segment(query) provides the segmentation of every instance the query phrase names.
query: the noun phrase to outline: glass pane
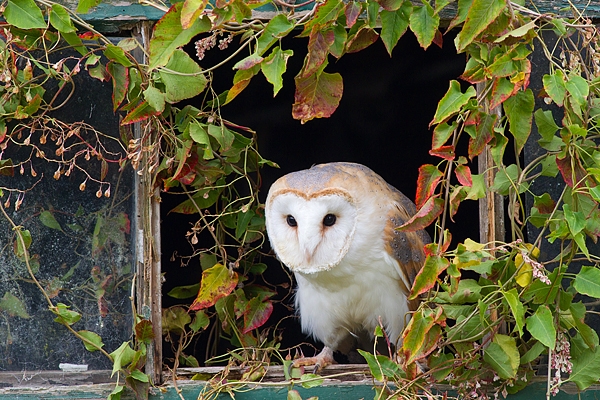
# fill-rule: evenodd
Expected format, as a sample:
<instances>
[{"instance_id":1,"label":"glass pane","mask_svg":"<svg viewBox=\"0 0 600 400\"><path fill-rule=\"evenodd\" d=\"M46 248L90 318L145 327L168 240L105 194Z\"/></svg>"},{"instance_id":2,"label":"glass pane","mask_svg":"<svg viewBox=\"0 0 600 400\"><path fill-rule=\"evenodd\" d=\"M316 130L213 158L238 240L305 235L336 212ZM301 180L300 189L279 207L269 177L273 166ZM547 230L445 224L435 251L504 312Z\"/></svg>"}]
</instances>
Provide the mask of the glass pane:
<instances>
[{"instance_id":1,"label":"glass pane","mask_svg":"<svg viewBox=\"0 0 600 400\"><path fill-rule=\"evenodd\" d=\"M0 214L0 370L55 370L63 363L89 365L89 369L109 369L113 366L100 351L88 352L82 342L64 326L53 320L57 317L48 308L62 304L81 315L81 319L71 325L75 331L90 331L101 335L106 352L114 351L122 342L130 339L132 323L131 290L133 258L130 221L134 205L134 179L132 169L125 165L126 149L120 138L118 117L112 111L111 86L90 77L82 68L80 73L74 75L74 85L67 84L56 97L56 105L69 98L66 105L33 125L31 120L12 120L8 127L8 136L1 142L0 187L4 195L0 200L7 215ZM12 224L20 225L26 241L31 238L29 267L26 262ZM63 60L73 71L78 54L58 53L53 55L54 61ZM57 84L50 80L45 86L45 101L58 92Z\"/></svg>"}]
</instances>

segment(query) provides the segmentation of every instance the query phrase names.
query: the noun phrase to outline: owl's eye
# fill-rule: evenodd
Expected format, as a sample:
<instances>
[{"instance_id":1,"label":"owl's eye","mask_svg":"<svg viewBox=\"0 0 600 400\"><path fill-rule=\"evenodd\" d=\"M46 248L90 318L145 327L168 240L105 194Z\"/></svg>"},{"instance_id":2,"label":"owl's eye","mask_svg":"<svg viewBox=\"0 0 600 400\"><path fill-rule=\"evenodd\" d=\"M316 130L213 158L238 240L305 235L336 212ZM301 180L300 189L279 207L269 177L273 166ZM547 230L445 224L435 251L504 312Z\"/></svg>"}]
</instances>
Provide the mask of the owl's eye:
<instances>
[{"instance_id":1,"label":"owl's eye","mask_svg":"<svg viewBox=\"0 0 600 400\"><path fill-rule=\"evenodd\" d=\"M336 216L332 214L328 214L324 217L323 221L323 225L329 227L334 225L336 221Z\"/></svg>"},{"instance_id":2,"label":"owl's eye","mask_svg":"<svg viewBox=\"0 0 600 400\"><path fill-rule=\"evenodd\" d=\"M293 216L291 215L287 215L286 220L287 224L291 227L295 227L297 226L297 222Z\"/></svg>"}]
</instances>

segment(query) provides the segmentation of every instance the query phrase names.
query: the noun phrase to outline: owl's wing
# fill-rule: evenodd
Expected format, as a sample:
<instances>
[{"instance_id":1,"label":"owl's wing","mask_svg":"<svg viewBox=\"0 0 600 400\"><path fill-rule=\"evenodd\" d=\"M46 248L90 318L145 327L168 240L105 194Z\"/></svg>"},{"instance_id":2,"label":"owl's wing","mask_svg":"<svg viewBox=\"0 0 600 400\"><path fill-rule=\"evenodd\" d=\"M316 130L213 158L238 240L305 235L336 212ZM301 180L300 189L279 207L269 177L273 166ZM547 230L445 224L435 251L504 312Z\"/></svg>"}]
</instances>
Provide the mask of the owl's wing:
<instances>
[{"instance_id":1,"label":"owl's wing","mask_svg":"<svg viewBox=\"0 0 600 400\"><path fill-rule=\"evenodd\" d=\"M384 233L386 246L386 250L392 257L397 262L395 266L399 276L399 283L403 292L408 296L415 278L421 269L425 260L424 245L431 242L429 236L425 231L407 232L402 232L395 229L410 219L416 212L414 204L399 191L395 190L396 198L394 204L389 213L386 226ZM416 310L420 302L417 298L408 302L410 310Z\"/></svg>"}]
</instances>

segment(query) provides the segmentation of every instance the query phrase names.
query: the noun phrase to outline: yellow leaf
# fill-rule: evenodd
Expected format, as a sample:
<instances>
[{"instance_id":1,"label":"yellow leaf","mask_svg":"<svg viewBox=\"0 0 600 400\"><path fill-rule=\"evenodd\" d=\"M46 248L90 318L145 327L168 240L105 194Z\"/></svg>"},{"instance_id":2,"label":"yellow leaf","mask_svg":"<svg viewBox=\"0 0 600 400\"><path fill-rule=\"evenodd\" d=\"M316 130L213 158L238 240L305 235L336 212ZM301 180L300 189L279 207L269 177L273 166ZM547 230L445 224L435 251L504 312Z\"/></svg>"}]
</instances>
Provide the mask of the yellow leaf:
<instances>
[{"instance_id":1,"label":"yellow leaf","mask_svg":"<svg viewBox=\"0 0 600 400\"><path fill-rule=\"evenodd\" d=\"M485 247L485 245L480 243L476 242L469 238L468 238L464 241L464 245L467 251L473 252L482 251Z\"/></svg>"},{"instance_id":2,"label":"yellow leaf","mask_svg":"<svg viewBox=\"0 0 600 400\"><path fill-rule=\"evenodd\" d=\"M521 252L515 256L515 264L517 268L517 275L515 279L519 286L524 287L530 284L532 279L532 274L533 268L531 264L524 261Z\"/></svg>"}]
</instances>

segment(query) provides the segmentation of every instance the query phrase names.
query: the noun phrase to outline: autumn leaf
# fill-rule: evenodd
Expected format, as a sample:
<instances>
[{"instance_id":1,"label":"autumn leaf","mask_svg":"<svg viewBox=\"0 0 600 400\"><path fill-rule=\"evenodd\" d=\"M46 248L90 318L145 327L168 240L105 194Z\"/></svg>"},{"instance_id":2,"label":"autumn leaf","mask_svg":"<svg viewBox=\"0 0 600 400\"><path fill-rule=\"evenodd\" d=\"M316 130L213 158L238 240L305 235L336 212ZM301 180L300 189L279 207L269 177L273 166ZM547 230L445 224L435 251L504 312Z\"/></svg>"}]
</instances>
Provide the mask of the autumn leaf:
<instances>
[{"instance_id":1,"label":"autumn leaf","mask_svg":"<svg viewBox=\"0 0 600 400\"><path fill-rule=\"evenodd\" d=\"M429 164L420 166L419 170L419 174L417 182L417 189L415 201L417 208L421 208L426 201L432 196L439 182L443 175L436 166Z\"/></svg>"},{"instance_id":2,"label":"autumn leaf","mask_svg":"<svg viewBox=\"0 0 600 400\"><path fill-rule=\"evenodd\" d=\"M440 274L447 269L451 262L447 258L436 255L428 255L422 268L415 278L409 299L413 299L432 288L435 284Z\"/></svg>"},{"instance_id":3,"label":"autumn leaf","mask_svg":"<svg viewBox=\"0 0 600 400\"><path fill-rule=\"evenodd\" d=\"M293 118L299 120L304 123L315 118L325 118L331 116L338 106L343 92L343 82L340 73L330 74L323 71L326 64L325 62L318 71L308 77L296 76L295 80L296 84L295 101L292 107L292 112Z\"/></svg>"},{"instance_id":4,"label":"autumn leaf","mask_svg":"<svg viewBox=\"0 0 600 400\"><path fill-rule=\"evenodd\" d=\"M220 298L230 295L237 285L238 281L238 275L235 271L231 271L226 267L221 264L217 264L203 271L202 276L200 289L198 294L192 305L190 306L190 310L195 311L207 308L215 304Z\"/></svg>"},{"instance_id":5,"label":"autumn leaf","mask_svg":"<svg viewBox=\"0 0 600 400\"><path fill-rule=\"evenodd\" d=\"M430 197L414 216L401 226L395 229L402 231L415 231L423 229L428 226L443 212L444 206L444 200L440 198Z\"/></svg>"}]
</instances>

